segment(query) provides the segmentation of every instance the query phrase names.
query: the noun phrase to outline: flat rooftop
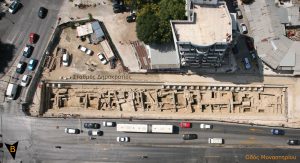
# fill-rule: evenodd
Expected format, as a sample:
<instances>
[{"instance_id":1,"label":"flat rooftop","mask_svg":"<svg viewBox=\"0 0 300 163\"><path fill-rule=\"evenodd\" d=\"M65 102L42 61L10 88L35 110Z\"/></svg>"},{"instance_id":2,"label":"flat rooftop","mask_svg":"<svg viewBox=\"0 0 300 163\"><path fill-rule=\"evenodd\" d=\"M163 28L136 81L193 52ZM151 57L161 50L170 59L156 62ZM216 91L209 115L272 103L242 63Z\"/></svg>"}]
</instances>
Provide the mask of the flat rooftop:
<instances>
[{"instance_id":1,"label":"flat rooftop","mask_svg":"<svg viewBox=\"0 0 300 163\"><path fill-rule=\"evenodd\" d=\"M232 35L232 23L230 15L226 5L222 3L218 5L202 5L194 4L192 10L195 14L194 20L195 19L194 23L184 22L174 23L174 27L177 34L178 41L186 42L190 42L194 44L201 45L210 45L216 42L226 42L228 35ZM230 39L231 42L231 36Z\"/></svg>"}]
</instances>

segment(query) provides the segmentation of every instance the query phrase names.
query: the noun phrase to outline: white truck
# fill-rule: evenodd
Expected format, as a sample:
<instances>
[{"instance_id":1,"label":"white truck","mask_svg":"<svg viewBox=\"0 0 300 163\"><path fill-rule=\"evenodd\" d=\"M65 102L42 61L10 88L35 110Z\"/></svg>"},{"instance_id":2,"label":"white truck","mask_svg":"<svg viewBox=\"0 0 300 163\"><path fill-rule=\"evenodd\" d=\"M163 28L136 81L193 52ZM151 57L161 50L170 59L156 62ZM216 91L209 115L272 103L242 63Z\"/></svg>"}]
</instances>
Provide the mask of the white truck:
<instances>
[{"instance_id":1,"label":"white truck","mask_svg":"<svg viewBox=\"0 0 300 163\"><path fill-rule=\"evenodd\" d=\"M224 143L224 139L222 138L208 138L208 143L211 144L223 144Z\"/></svg>"},{"instance_id":2,"label":"white truck","mask_svg":"<svg viewBox=\"0 0 300 163\"><path fill-rule=\"evenodd\" d=\"M9 84L6 91L6 97L11 100L15 100L18 89L19 86L17 84L9 83Z\"/></svg>"}]
</instances>

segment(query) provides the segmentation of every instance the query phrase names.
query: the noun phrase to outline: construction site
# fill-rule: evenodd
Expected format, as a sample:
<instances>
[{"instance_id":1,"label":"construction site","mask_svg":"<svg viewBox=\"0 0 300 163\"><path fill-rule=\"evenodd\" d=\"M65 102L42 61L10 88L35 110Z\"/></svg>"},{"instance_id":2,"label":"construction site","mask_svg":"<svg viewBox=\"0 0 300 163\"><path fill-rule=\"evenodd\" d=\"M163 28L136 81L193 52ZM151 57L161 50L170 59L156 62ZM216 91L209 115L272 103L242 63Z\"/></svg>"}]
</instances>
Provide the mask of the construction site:
<instances>
[{"instance_id":1,"label":"construction site","mask_svg":"<svg viewBox=\"0 0 300 163\"><path fill-rule=\"evenodd\" d=\"M287 110L287 101L286 94L287 92L285 87L266 87L262 85L251 86L209 85L186 85L155 83L105 82L90 82L90 84L85 84L77 82L49 82L43 84L41 93L43 98L40 105L42 114L54 116L63 115L79 115L89 117L101 116L104 113L115 113L116 117L120 113L143 113L143 115L164 113L173 114L190 114L199 115L220 114L225 116L229 114L236 115L284 115Z\"/></svg>"}]
</instances>

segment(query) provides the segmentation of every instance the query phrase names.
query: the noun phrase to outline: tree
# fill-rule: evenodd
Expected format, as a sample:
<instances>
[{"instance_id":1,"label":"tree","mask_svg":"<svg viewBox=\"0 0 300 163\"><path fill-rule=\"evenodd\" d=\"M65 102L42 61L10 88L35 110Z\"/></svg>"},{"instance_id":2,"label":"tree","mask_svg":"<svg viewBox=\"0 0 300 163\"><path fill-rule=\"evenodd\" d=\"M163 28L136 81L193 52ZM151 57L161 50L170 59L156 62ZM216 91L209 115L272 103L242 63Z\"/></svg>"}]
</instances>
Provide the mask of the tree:
<instances>
[{"instance_id":1,"label":"tree","mask_svg":"<svg viewBox=\"0 0 300 163\"><path fill-rule=\"evenodd\" d=\"M157 14L158 7L154 4L146 4L139 13L137 19L136 32L137 30L137 37L141 40L148 44L152 42L158 42L159 40L157 36L159 27L159 18Z\"/></svg>"},{"instance_id":2,"label":"tree","mask_svg":"<svg viewBox=\"0 0 300 163\"><path fill-rule=\"evenodd\" d=\"M143 6L143 8L138 12L137 23L137 34L138 38L146 43L146 44L151 43L167 43L172 41L172 32L170 22L170 20L179 20L184 19L185 15L185 1L183 0L161 0L158 4L154 3L149 3Z\"/></svg>"}]
</instances>

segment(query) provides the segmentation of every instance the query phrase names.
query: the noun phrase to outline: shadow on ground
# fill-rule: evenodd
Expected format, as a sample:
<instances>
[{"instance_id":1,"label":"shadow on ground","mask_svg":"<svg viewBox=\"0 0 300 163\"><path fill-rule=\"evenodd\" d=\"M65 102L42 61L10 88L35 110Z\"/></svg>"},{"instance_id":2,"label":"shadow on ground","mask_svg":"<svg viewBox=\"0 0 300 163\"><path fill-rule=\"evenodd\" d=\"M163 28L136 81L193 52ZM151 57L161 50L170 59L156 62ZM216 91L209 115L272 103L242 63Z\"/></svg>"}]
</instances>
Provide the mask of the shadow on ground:
<instances>
[{"instance_id":1,"label":"shadow on ground","mask_svg":"<svg viewBox=\"0 0 300 163\"><path fill-rule=\"evenodd\" d=\"M3 43L0 39L0 74L6 72L4 72L6 67L8 67L8 64L11 60L12 62L13 57L14 49L15 51L15 46L12 44Z\"/></svg>"}]
</instances>

